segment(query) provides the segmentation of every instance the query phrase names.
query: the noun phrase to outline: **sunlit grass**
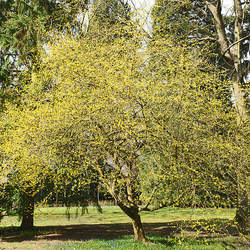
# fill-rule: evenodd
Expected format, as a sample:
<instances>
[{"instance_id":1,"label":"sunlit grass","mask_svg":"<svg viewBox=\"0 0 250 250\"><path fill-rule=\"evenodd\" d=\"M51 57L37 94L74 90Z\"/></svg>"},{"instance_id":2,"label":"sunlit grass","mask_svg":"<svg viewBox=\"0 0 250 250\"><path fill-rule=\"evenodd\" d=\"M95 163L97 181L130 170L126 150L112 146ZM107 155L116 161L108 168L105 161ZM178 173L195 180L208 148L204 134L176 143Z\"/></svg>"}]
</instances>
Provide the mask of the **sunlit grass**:
<instances>
[{"instance_id":1,"label":"sunlit grass","mask_svg":"<svg viewBox=\"0 0 250 250\"><path fill-rule=\"evenodd\" d=\"M21 242L14 242L3 245L8 249L68 249L66 250L81 249L87 250L108 249L128 250L132 249L134 250L159 249L173 249L182 250L187 249L200 250L202 249L207 250L219 249L217 250L228 249L248 249L243 245L239 245L237 241L232 237L228 237L223 239L219 238L209 239L202 239L202 240L187 238L182 240L178 238L163 237L152 235L148 237L153 243L153 245L148 245L144 243L139 243L134 240L133 236L126 236L113 239L106 240L102 239L97 239L82 241L76 241L50 242L40 242L38 245L38 242L27 242L29 241Z\"/></svg>"},{"instance_id":2,"label":"sunlit grass","mask_svg":"<svg viewBox=\"0 0 250 250\"><path fill-rule=\"evenodd\" d=\"M81 214L81 208L72 207L70 210L70 220L66 215L66 207L58 207L36 208L35 213L35 226L49 226L87 224L101 224L124 223L130 223L129 217L122 212L119 207L115 206L105 206L101 209L103 210L102 214L98 212L97 208L93 207L88 207L84 214ZM141 212L143 223L161 223L175 221L209 219L217 218L224 219L233 219L235 215L235 209L215 209L211 208L207 209L176 208L175 208L165 208L152 212ZM18 220L18 216L10 216L5 218L0 222L0 227L20 226L20 221Z\"/></svg>"},{"instance_id":3,"label":"sunlit grass","mask_svg":"<svg viewBox=\"0 0 250 250\"><path fill-rule=\"evenodd\" d=\"M155 244L147 245L135 241L133 235L125 235L130 233L113 234L117 228L122 227L122 223L130 223L130 219L116 206L104 206L102 215L95 207L89 207L81 216L81 209L74 207L70 209L70 219L66 218L66 207L49 207L45 208L37 207L35 211L35 222L36 230L27 232L19 232L20 236L27 240L19 242L10 242L6 241L1 244L7 249L107 249L200 249L247 249L247 243L244 243L244 239L238 237L215 234L214 225L217 224L222 229L226 227L225 223L229 223L235 216L235 209L211 209L171 208L166 208L152 212L141 212L142 220L145 224L145 228L149 227L150 223L156 223L155 229L163 230L167 227L172 227L181 228L179 232L173 230L171 234L166 233L163 235L153 232L147 234L148 238ZM88 227L88 223L91 231L94 224L109 224L112 228L117 224L115 228L111 230L111 235L107 238L107 231L105 237L94 236L96 238L84 238L86 231L77 240L65 234L65 240L50 240L39 236L41 235L60 234L61 226L76 225L82 225ZM19 226L18 216L10 216L4 218L0 225L2 229L13 226ZM205 236L199 229L200 224L206 230ZM217 222L210 219L219 219ZM212 227L212 232L208 229ZM102 235L102 232L96 235Z\"/></svg>"}]
</instances>

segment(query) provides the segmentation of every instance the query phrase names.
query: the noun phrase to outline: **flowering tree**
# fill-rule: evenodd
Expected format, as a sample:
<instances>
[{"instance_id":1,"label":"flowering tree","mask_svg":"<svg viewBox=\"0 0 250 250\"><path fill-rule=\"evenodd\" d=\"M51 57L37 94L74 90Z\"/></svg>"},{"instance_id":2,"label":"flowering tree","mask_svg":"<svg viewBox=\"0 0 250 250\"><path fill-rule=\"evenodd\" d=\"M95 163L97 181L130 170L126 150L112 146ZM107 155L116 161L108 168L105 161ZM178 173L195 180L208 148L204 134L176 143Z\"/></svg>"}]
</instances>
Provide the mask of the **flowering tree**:
<instances>
[{"instance_id":1,"label":"flowering tree","mask_svg":"<svg viewBox=\"0 0 250 250\"><path fill-rule=\"evenodd\" d=\"M229 178L226 173L234 176L234 164L231 155L224 154L226 141L229 149L233 147L230 130L234 129L235 122L234 114L228 109L226 113L221 97L223 84L216 76L217 72L211 73L210 65L202 61L199 51L188 47L173 45L172 41L164 40L153 43L144 51L140 51L142 37L134 30L132 35L125 38L121 36L112 42L102 39L97 40L85 38L78 41L65 37L48 46L48 54L43 55L44 60L40 72L32 74L32 82L21 116L13 111L9 112L9 119L15 119L15 128L8 130L5 145L6 162L4 170L13 169L21 186L36 193L45 177L60 181L60 171L64 173L63 178L73 179L82 175L82 186L94 179L99 179L116 201L118 206L131 218L136 240L146 241L140 215L140 211L150 211L171 205L192 204L213 205L223 201L214 190L230 194L235 184L228 185ZM223 202L229 202L226 197Z\"/></svg>"}]
</instances>

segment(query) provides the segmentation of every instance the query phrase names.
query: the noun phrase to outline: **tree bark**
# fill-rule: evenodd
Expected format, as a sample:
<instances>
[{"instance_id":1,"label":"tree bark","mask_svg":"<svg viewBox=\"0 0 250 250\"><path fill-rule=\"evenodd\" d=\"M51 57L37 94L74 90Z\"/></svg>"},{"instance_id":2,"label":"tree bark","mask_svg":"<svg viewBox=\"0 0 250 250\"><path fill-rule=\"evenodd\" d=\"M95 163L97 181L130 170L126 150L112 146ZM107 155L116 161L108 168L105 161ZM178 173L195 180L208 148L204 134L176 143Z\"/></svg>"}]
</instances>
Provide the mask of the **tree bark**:
<instances>
[{"instance_id":1,"label":"tree bark","mask_svg":"<svg viewBox=\"0 0 250 250\"><path fill-rule=\"evenodd\" d=\"M241 88L240 84L243 78L241 64L241 43L239 42L233 47L235 56L234 62L236 74L233 85L234 94L236 102L236 106L238 115L238 123L239 125L243 122L247 121L247 112L246 103L244 97L244 93ZM247 233L248 219L248 194L246 188L246 182L247 184L245 172L239 168L239 172L237 177L238 179L238 197L236 214L235 219L237 223L240 233L245 234ZM234 36L235 42L240 40L242 34L243 20L243 11L241 3L241 0L234 0L235 21L234 26Z\"/></svg>"},{"instance_id":2,"label":"tree bark","mask_svg":"<svg viewBox=\"0 0 250 250\"><path fill-rule=\"evenodd\" d=\"M129 216L132 221L133 230L134 232L135 240L141 242L150 242L145 236L145 234L141 220L141 218L139 214L139 210L138 207L132 206L134 207L128 207L124 205L119 202L117 202L117 204L121 209L121 210Z\"/></svg>"},{"instance_id":3,"label":"tree bark","mask_svg":"<svg viewBox=\"0 0 250 250\"><path fill-rule=\"evenodd\" d=\"M221 2L222 1L218 0L216 5L214 5L208 1L206 3L214 18L215 24L216 29L218 37L218 41L221 50L221 54L227 58L230 62L231 68L234 69L234 74L232 74L233 87L233 91L234 95L235 105L238 115L238 124L247 119L247 110L245 101L244 97L244 93L241 88L242 75L241 64L241 40L242 26L243 12L240 0L234 0L235 17L234 30L234 40L233 46L229 46L229 42L226 33L225 27L222 16L221 10L222 10L221 6Z\"/></svg>"},{"instance_id":4,"label":"tree bark","mask_svg":"<svg viewBox=\"0 0 250 250\"><path fill-rule=\"evenodd\" d=\"M22 194L23 197L22 202L23 202L22 207L23 205L22 212L22 221L21 226L20 228L24 230L32 230L34 226L34 197L29 195L25 193Z\"/></svg>"},{"instance_id":5,"label":"tree bark","mask_svg":"<svg viewBox=\"0 0 250 250\"><path fill-rule=\"evenodd\" d=\"M243 40L241 39L243 24L243 11L242 7L241 0L234 0L234 12L235 16L234 23L234 41L233 46L229 46L229 41L226 35L226 31L222 16L221 7L221 0L218 0L216 5L215 5L208 1L206 3L214 18L215 24L216 29L218 37L218 42L220 46L221 50L221 54L226 57L230 61L231 67L234 71L231 79L233 83L232 87L233 89L233 95L235 103L235 107L237 112L237 122L239 125L247 121L248 116L246 102L244 96L244 92L241 87L241 85L243 78L241 66L241 44ZM238 225L239 230L241 233L245 233L247 228L248 220L248 194L246 190L242 190L242 182L245 186L246 180L246 176L239 172L237 178L238 186L237 190L238 194L237 209L235 219Z\"/></svg>"},{"instance_id":6,"label":"tree bark","mask_svg":"<svg viewBox=\"0 0 250 250\"><path fill-rule=\"evenodd\" d=\"M131 216L133 229L134 232L135 240L141 242L150 242L146 239L145 235L141 220L141 218L139 214L135 214L133 218Z\"/></svg>"},{"instance_id":7,"label":"tree bark","mask_svg":"<svg viewBox=\"0 0 250 250\"><path fill-rule=\"evenodd\" d=\"M248 200L248 196L247 192L242 190L240 191L238 190L238 206L236 212L235 220L237 223L238 228L240 232L241 233L245 235L247 234L248 222L249 222L248 218L249 210ZM237 188L239 189L241 188Z\"/></svg>"},{"instance_id":8,"label":"tree bark","mask_svg":"<svg viewBox=\"0 0 250 250\"><path fill-rule=\"evenodd\" d=\"M249 208L248 199L247 181L246 179L247 173L247 169L246 165L243 169L240 168L244 166L239 166L239 171L237 174L237 200L236 215L234 219L237 223L237 226L240 233L245 235L246 233L247 235L248 221Z\"/></svg>"},{"instance_id":9,"label":"tree bark","mask_svg":"<svg viewBox=\"0 0 250 250\"><path fill-rule=\"evenodd\" d=\"M238 124L242 124L241 123L246 121L247 119L247 110L245 101L244 96L244 92L242 91L240 85L239 87L239 82L235 81L233 83L233 91L235 102L235 106L237 111L238 117Z\"/></svg>"}]
</instances>

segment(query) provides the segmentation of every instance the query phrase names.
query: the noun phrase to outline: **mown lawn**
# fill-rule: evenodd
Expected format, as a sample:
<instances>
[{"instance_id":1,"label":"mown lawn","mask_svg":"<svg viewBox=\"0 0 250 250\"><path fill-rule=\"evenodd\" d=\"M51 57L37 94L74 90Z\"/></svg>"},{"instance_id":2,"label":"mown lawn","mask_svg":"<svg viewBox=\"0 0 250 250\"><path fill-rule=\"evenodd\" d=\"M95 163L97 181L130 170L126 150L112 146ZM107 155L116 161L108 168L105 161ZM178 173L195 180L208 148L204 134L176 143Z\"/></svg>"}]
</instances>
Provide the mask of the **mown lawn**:
<instances>
[{"instance_id":1,"label":"mown lawn","mask_svg":"<svg viewBox=\"0 0 250 250\"><path fill-rule=\"evenodd\" d=\"M191 249L197 250L202 249L235 249L237 246L237 249L245 249L245 247L237 245L238 241L237 243L232 237L228 237L225 242L220 239L212 239L198 240L189 238L180 240L179 238L171 238L155 236L151 236L147 237L152 241L153 245L147 245L143 243L139 243L134 240L132 236L128 236L110 240L91 240L83 242L78 242L56 243L47 245L48 249L109 249L120 249L124 250L135 249Z\"/></svg>"},{"instance_id":2,"label":"mown lawn","mask_svg":"<svg viewBox=\"0 0 250 250\"><path fill-rule=\"evenodd\" d=\"M70 218L67 217L66 212L67 209L64 207L60 207L36 208L35 215L35 226L41 226L74 225L84 224L115 223L130 223L129 217L122 212L119 207L115 206L103 206L102 209L102 213L98 212L97 208L93 207L89 207L83 211L84 213L82 215L82 209L74 207L70 209ZM209 219L219 218L222 219L233 219L235 215L235 209L202 209L180 208L164 208L153 212L142 212L141 214L143 222L148 223L161 223L175 221ZM6 217L0 222L0 227L20 226L20 221L18 220L18 216L9 216L11 217Z\"/></svg>"},{"instance_id":3,"label":"mown lawn","mask_svg":"<svg viewBox=\"0 0 250 250\"><path fill-rule=\"evenodd\" d=\"M127 249L219 249L249 249L247 239L239 236L235 226L232 221L236 211L232 209L197 209L167 208L156 211L152 213L146 212L142 212L142 219L147 236L152 241L153 245L147 245L134 241L129 218L116 206L103 207L103 212L101 215L95 207L90 207L81 214L81 209L73 208L70 209L70 219L65 215L66 209L62 207L56 208L36 208L35 217L35 229L31 232L22 232L17 229L20 224L17 216L12 216L4 218L0 225L0 249Z\"/></svg>"}]
</instances>

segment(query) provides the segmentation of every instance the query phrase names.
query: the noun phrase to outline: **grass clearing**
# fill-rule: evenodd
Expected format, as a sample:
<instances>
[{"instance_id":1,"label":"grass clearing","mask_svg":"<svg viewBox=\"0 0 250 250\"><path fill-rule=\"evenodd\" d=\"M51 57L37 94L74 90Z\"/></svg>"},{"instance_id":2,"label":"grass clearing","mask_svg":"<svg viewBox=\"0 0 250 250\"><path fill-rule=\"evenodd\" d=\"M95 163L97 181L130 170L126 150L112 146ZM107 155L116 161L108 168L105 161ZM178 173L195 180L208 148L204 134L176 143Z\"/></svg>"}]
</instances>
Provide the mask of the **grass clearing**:
<instances>
[{"instance_id":1,"label":"grass clearing","mask_svg":"<svg viewBox=\"0 0 250 250\"><path fill-rule=\"evenodd\" d=\"M49 250L54 249L65 249L69 250L78 249L85 249L89 250L100 249L116 249L120 250L136 249L140 250L153 249L153 250L160 249L176 249L181 250L192 249L197 250L204 249L214 249L218 250L229 249L238 249L240 250L249 249L246 242L244 242L240 239L236 239L235 237L217 238L200 239L171 237L154 235L149 235L148 238L152 241L153 245L149 245L144 243L136 242L132 235L128 236L119 237L112 239L97 239L83 240L73 241L69 240L63 241L37 241L33 240L27 241L6 243L0 244L3 248L0 247L0 249L47 249Z\"/></svg>"},{"instance_id":2,"label":"grass clearing","mask_svg":"<svg viewBox=\"0 0 250 250\"><path fill-rule=\"evenodd\" d=\"M231 222L235 215L235 209L201 209L179 208L165 208L151 213L147 212L141 213L145 231L148 237L155 244L150 246L135 241L133 237L132 227L130 223L130 219L116 206L104 206L102 215L99 213L95 207L89 207L81 217L81 209L75 207L70 209L70 220L65 214L67 208L61 207L36 208L35 213L35 229L32 231L18 231L18 227L20 223L17 216L12 216L4 218L0 225L0 249L105 249L210 249L250 249L246 239L239 237L235 234L235 225Z\"/></svg>"},{"instance_id":3,"label":"grass clearing","mask_svg":"<svg viewBox=\"0 0 250 250\"><path fill-rule=\"evenodd\" d=\"M122 212L119 207L115 206L106 206L102 207L103 211L101 215L98 211L96 207L89 207L83 211L85 213L81 215L82 211L81 208L74 207L70 208L70 218L67 218L66 213L66 207L58 207L36 208L35 213L35 218L34 220L35 226L53 226L91 224L98 224L102 223L106 224L119 223L130 223L129 217ZM141 215L143 223L161 223L175 221L185 221L207 219L214 219L216 218L232 220L235 215L235 209L216 209L212 208L208 209L175 208L164 208L153 212L142 212ZM3 219L0 224L0 227L17 227L21 224L17 216L8 216Z\"/></svg>"}]
</instances>

